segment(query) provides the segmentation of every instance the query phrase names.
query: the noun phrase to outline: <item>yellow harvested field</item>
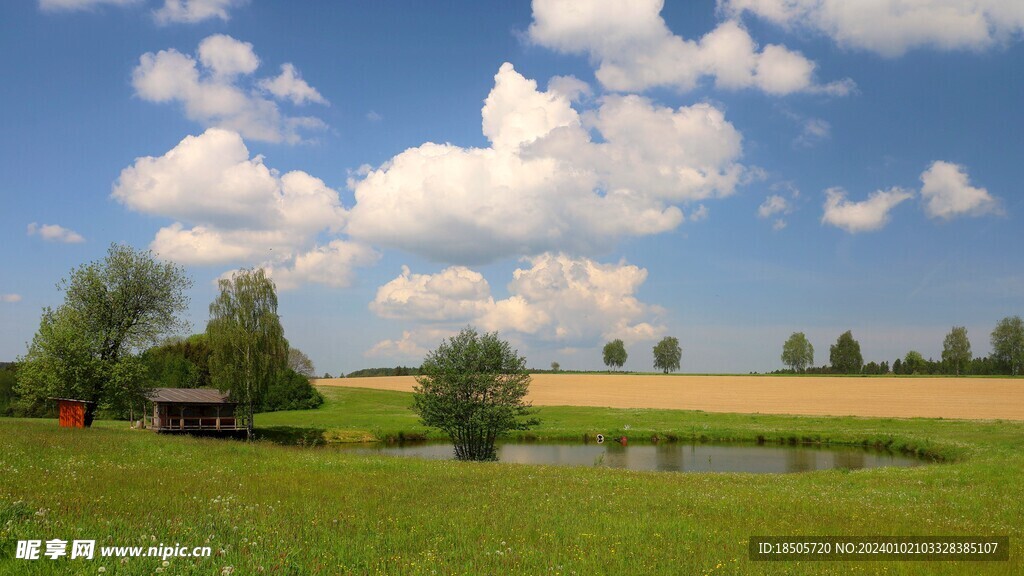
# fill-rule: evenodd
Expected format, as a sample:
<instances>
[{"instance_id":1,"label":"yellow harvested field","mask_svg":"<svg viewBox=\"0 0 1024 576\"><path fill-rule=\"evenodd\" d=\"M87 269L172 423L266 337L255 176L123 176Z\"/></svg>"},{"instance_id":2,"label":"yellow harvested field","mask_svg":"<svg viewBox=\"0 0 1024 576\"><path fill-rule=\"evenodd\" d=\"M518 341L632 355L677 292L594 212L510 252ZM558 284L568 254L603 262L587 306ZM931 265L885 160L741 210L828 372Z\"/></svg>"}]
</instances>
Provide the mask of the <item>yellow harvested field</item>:
<instances>
[{"instance_id":1,"label":"yellow harvested field","mask_svg":"<svg viewBox=\"0 0 1024 576\"><path fill-rule=\"evenodd\" d=\"M533 377L528 398L536 406L568 405L601 407L683 409L716 412L880 417L937 417L955 419L997 419L1024 420L1024 379L976 378L896 378L798 377L770 376L687 376L571 374L540 374ZM416 380L412 377L346 378L314 380L315 385L357 387L411 392Z\"/></svg>"}]
</instances>

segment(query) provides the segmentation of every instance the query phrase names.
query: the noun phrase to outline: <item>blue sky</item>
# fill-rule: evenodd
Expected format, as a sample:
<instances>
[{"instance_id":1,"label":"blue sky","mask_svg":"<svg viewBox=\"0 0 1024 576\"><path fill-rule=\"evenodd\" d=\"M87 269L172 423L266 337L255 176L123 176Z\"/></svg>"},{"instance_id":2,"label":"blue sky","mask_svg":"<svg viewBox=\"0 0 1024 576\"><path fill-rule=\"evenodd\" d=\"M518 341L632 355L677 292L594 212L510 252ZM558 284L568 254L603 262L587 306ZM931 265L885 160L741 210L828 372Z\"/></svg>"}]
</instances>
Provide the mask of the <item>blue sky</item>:
<instances>
[{"instance_id":1,"label":"blue sky","mask_svg":"<svg viewBox=\"0 0 1024 576\"><path fill-rule=\"evenodd\" d=\"M218 0L43 0L6 2L0 8L3 129L0 139L3 269L0 286L0 360L23 355L44 307L60 305L56 284L76 264L101 258L112 241L150 249L185 266L194 281L189 316L196 331L203 329L217 278L241 267L266 266L280 287L280 312L289 341L309 354L320 372L347 372L367 366L415 364L444 337L468 324L501 332L537 367L600 368L603 342L625 339L632 371L651 369L651 347L665 334L680 338L684 372L741 372L779 369L782 342L794 331L806 331L821 365L839 333L851 328L868 360L892 360L914 349L937 359L950 326L967 325L975 355L988 354L988 334L1001 317L1022 313L1021 198L1024 71L1024 7L997 0L888 0L853 9L835 0L727 0L699 2L601 1L332 3Z\"/></svg>"}]
</instances>

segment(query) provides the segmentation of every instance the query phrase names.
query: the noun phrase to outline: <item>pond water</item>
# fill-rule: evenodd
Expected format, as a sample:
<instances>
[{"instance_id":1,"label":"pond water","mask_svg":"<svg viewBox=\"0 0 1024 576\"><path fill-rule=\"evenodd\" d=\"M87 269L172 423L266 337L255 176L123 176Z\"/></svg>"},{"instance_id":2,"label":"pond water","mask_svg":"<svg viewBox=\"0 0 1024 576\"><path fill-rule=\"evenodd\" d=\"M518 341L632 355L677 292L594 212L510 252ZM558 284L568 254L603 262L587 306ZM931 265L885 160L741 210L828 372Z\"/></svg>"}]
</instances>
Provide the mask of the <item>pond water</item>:
<instances>
[{"instance_id":1,"label":"pond water","mask_svg":"<svg viewBox=\"0 0 1024 576\"><path fill-rule=\"evenodd\" d=\"M831 469L857 469L890 466L906 467L925 464L920 459L878 450L853 447L820 447L740 444L640 443L623 446L613 440L603 444L563 443L505 443L498 446L498 460L504 463L610 467L645 471L789 473ZM347 446L341 449L362 453L440 459L453 459L453 446L449 443L418 443Z\"/></svg>"}]
</instances>

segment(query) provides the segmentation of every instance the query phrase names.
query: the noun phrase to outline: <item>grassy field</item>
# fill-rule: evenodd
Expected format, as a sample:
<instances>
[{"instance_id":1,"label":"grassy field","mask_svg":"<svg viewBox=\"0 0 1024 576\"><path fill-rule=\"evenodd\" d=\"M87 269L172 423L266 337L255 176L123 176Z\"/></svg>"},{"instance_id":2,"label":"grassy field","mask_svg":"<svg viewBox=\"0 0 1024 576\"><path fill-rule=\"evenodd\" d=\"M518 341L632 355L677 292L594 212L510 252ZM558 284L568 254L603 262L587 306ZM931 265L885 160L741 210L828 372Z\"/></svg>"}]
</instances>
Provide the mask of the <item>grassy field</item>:
<instances>
[{"instance_id":1,"label":"grassy field","mask_svg":"<svg viewBox=\"0 0 1024 576\"><path fill-rule=\"evenodd\" d=\"M614 374L537 374L532 377L528 399L536 405L559 406L563 405L630 408L658 408L749 413L890 417L910 417L1024 420L1024 378L888 377L861 378L822 376L721 376ZM381 378L323 379L315 381L322 386L351 386L410 392L415 382L414 377L379 377Z\"/></svg>"},{"instance_id":2,"label":"grassy field","mask_svg":"<svg viewBox=\"0 0 1024 576\"><path fill-rule=\"evenodd\" d=\"M773 475L634 472L625 470L463 463L356 455L325 448L306 448L153 435L107 421L91 430L59 430L53 420L0 420L0 574L100 573L124 574L312 574L1014 574L1024 572L1024 561L1015 549L1009 562L750 562L746 555L750 535L1009 535L1014 545L1024 533L1024 423L717 414L660 410L543 407L538 415L545 421L533 434L544 439L628 429L632 438L656 433L664 437L744 440L868 442L920 451L948 462L920 467ZM408 412L409 394L333 387L324 391L328 401L321 410L258 415L258 426L309 427L351 437L424 432ZM28 538L97 539L99 544L138 545L178 542L188 546L211 544L217 556L204 560L135 558L128 561L12 560L15 541Z\"/></svg>"}]
</instances>

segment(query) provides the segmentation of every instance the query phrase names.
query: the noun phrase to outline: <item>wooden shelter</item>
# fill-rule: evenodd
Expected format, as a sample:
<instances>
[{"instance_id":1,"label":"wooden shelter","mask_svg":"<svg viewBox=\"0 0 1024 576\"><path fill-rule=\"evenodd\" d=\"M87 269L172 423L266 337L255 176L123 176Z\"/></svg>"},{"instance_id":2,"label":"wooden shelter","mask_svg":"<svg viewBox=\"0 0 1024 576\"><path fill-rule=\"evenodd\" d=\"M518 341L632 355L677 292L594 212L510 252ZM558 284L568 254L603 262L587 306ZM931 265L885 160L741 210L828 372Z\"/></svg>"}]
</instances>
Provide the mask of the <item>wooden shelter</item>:
<instances>
[{"instance_id":1,"label":"wooden shelter","mask_svg":"<svg viewBox=\"0 0 1024 576\"><path fill-rule=\"evenodd\" d=\"M238 403L230 400L228 395L213 389L155 388L149 393L148 398L153 405L152 430L159 432L191 432L232 433L246 430L246 420L243 412L236 415Z\"/></svg>"},{"instance_id":2,"label":"wooden shelter","mask_svg":"<svg viewBox=\"0 0 1024 576\"><path fill-rule=\"evenodd\" d=\"M60 427L79 428L86 428L86 422L85 422L88 405L96 403L90 401L64 398L50 398L58 402L58 418Z\"/></svg>"}]
</instances>

